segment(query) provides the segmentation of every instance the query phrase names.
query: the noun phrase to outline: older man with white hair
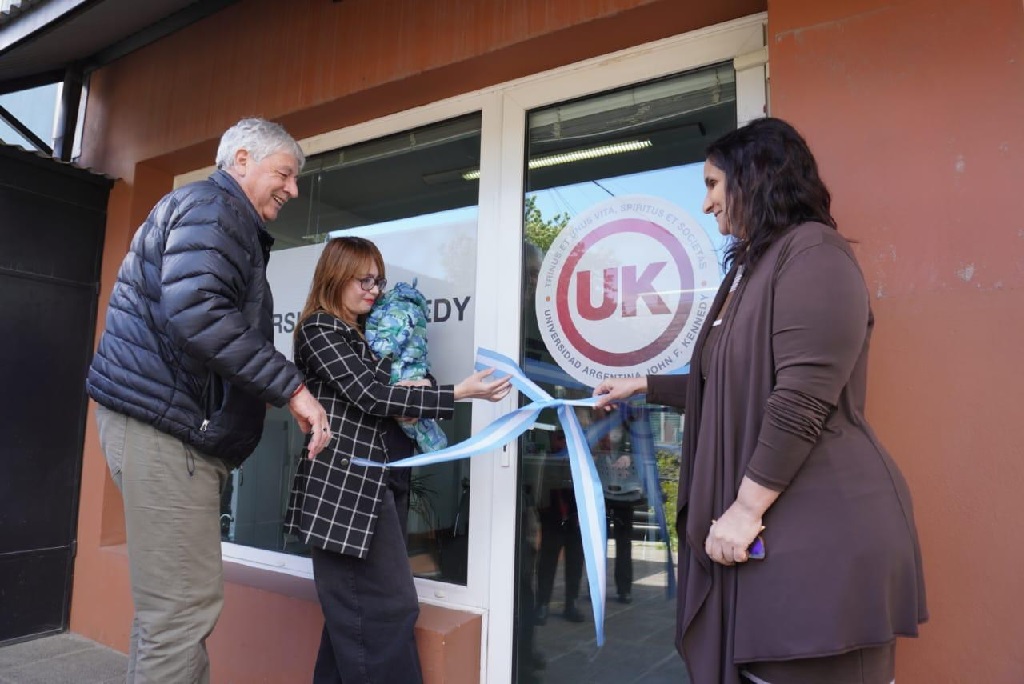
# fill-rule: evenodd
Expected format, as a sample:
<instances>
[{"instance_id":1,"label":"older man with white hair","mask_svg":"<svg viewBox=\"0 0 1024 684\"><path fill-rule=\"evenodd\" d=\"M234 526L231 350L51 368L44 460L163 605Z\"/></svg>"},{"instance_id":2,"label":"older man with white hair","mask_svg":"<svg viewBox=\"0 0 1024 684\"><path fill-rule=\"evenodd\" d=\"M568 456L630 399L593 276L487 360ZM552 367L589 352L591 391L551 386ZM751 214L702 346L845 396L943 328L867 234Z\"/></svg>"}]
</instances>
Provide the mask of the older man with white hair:
<instances>
[{"instance_id":1,"label":"older man with white hair","mask_svg":"<svg viewBox=\"0 0 1024 684\"><path fill-rule=\"evenodd\" d=\"M127 683L206 683L210 678L205 641L214 628L224 602L220 546L220 497L230 470L250 455L261 437L267 404L288 407L304 432L310 432L309 454L316 455L332 438L325 411L305 387L301 372L273 346L272 299L265 271L273 239L264 227L298 191L296 180L305 158L299 146L279 124L249 117L224 132L217 153L217 170L207 179L176 189L159 201L135 235L112 292L103 333L87 378L87 392L99 405L96 410L100 438L110 471L123 497L135 616L132 627Z\"/></svg>"}]
</instances>

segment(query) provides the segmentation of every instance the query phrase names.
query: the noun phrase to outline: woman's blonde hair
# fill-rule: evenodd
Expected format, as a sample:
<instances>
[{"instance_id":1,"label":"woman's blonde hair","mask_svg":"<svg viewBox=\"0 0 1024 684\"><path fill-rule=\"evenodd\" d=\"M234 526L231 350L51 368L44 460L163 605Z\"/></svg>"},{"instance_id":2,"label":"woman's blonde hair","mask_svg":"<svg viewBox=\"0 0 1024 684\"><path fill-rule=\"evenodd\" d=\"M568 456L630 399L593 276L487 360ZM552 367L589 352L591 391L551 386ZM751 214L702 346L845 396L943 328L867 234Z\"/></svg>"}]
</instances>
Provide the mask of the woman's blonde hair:
<instances>
[{"instance_id":1,"label":"woman's blonde hair","mask_svg":"<svg viewBox=\"0 0 1024 684\"><path fill-rule=\"evenodd\" d=\"M305 320L318 311L324 311L350 324L343 307L342 294L346 285L353 279L365 275L364 270L369 263L375 263L378 269L378 277L385 278L385 268L382 256L376 245L370 240L359 237L338 237L328 241L316 265L309 295L300 316L296 332ZM355 323L361 328L363 321L358 319Z\"/></svg>"}]
</instances>

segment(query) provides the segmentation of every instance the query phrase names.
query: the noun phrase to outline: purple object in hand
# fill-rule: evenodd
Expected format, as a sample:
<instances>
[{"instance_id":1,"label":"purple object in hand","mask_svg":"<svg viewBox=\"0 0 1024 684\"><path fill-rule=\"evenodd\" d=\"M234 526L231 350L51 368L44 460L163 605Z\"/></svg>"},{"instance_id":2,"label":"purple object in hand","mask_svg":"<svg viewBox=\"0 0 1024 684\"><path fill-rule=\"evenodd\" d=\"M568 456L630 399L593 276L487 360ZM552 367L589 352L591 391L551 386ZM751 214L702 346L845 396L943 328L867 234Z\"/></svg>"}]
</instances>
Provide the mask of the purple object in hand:
<instances>
[{"instance_id":1,"label":"purple object in hand","mask_svg":"<svg viewBox=\"0 0 1024 684\"><path fill-rule=\"evenodd\" d=\"M763 540L759 535L751 545L748 550L750 560L751 559L756 559L760 560L765 558L765 545Z\"/></svg>"}]
</instances>

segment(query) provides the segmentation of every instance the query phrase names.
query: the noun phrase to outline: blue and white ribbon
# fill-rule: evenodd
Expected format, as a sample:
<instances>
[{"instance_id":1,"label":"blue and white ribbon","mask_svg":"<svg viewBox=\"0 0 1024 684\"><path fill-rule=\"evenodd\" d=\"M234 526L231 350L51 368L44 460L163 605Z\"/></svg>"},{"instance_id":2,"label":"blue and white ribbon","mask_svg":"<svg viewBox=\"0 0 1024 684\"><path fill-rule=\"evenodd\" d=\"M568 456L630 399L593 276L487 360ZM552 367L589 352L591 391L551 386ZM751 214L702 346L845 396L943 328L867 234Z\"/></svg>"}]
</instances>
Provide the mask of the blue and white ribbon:
<instances>
[{"instance_id":1,"label":"blue and white ribbon","mask_svg":"<svg viewBox=\"0 0 1024 684\"><path fill-rule=\"evenodd\" d=\"M574 379L558 366L552 363L538 360L527 357L524 361L522 366L526 376L534 381L570 389L589 391L591 388Z\"/></svg>"},{"instance_id":2,"label":"blue and white ribbon","mask_svg":"<svg viewBox=\"0 0 1024 684\"><path fill-rule=\"evenodd\" d=\"M647 494L649 505L653 508L659 528L666 545L666 564L667 578L666 591L669 598L674 597L676 580L673 562L672 540L669 534L665 507L661 489L657 462L654 448L653 433L649 418L649 411L641 406L628 406L624 408L630 415L630 429L632 450L637 460L642 483Z\"/></svg>"},{"instance_id":3,"label":"blue and white ribbon","mask_svg":"<svg viewBox=\"0 0 1024 684\"><path fill-rule=\"evenodd\" d=\"M594 407L598 398L572 399L556 399L527 377L513 360L490 350L478 349L475 369L494 368L497 376L509 376L513 385L530 399L530 403L498 418L477 434L460 443L435 452L418 455L388 464L392 467L411 467L428 465L466 458L500 449L534 426L542 410L555 409L565 435L589 584L591 591L597 645L604 644L604 620L606 593L606 560L607 538L605 505L600 479L591 454L586 434L571 406ZM353 463L365 466L381 466L385 464L354 457Z\"/></svg>"}]
</instances>

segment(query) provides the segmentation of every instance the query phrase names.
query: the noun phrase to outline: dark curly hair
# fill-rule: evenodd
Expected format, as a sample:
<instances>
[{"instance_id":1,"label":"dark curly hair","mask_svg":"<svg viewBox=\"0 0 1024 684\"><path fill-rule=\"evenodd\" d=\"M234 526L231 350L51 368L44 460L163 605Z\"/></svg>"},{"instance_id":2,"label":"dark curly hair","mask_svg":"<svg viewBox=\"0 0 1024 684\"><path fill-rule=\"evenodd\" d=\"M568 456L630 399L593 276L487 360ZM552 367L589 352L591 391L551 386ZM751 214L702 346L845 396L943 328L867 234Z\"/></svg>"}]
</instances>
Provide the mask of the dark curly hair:
<instances>
[{"instance_id":1,"label":"dark curly hair","mask_svg":"<svg viewBox=\"0 0 1024 684\"><path fill-rule=\"evenodd\" d=\"M726 250L725 261L727 267L737 262L749 268L753 266L765 252L787 229L805 222L819 222L837 229L837 223L830 213L831 195L819 175L817 164L805 140L789 123L777 118L761 118L753 121L719 138L707 148L706 158L725 173L726 181L727 219L736 232L733 243Z\"/></svg>"}]
</instances>

